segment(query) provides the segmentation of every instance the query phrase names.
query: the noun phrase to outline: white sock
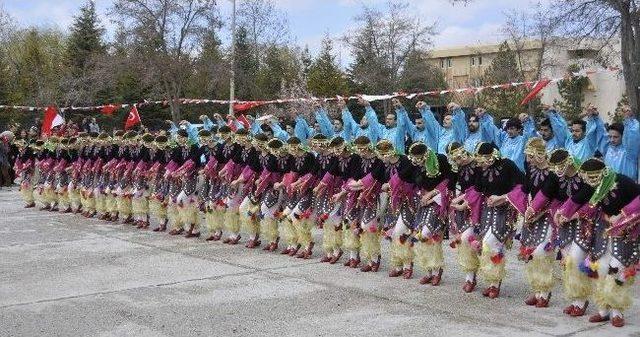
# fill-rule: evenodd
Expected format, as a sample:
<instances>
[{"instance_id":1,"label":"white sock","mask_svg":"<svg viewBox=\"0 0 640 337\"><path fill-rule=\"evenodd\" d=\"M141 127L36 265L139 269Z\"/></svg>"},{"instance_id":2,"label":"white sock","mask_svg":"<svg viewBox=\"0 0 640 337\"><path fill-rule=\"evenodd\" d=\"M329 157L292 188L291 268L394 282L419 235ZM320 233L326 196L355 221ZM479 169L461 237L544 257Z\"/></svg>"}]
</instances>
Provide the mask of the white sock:
<instances>
[{"instance_id":1,"label":"white sock","mask_svg":"<svg viewBox=\"0 0 640 337\"><path fill-rule=\"evenodd\" d=\"M474 273L466 273L465 280L469 282L473 282L474 278Z\"/></svg>"},{"instance_id":2,"label":"white sock","mask_svg":"<svg viewBox=\"0 0 640 337\"><path fill-rule=\"evenodd\" d=\"M611 316L612 318L617 316L618 317L624 318L623 317L622 311L621 313L620 311L615 309L611 309Z\"/></svg>"},{"instance_id":3,"label":"white sock","mask_svg":"<svg viewBox=\"0 0 640 337\"><path fill-rule=\"evenodd\" d=\"M350 254L350 259L355 259L353 260L357 259L357 253L353 251L351 251Z\"/></svg>"}]
</instances>

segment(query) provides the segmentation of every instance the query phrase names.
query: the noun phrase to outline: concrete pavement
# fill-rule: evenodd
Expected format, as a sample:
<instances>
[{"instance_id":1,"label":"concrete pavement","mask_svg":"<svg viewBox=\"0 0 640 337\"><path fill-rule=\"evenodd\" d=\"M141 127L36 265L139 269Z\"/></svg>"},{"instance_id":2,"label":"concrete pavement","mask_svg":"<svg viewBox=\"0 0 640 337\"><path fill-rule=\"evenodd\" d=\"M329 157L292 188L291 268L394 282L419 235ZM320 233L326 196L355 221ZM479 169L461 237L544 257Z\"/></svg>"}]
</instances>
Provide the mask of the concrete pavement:
<instances>
[{"instance_id":1,"label":"concrete pavement","mask_svg":"<svg viewBox=\"0 0 640 337\"><path fill-rule=\"evenodd\" d=\"M338 265L321 264L318 260L318 247L312 260L301 260L259 250L170 236L78 216L23 209L16 188L0 191L0 336L293 336L419 336L640 336L638 285L634 289L636 302L627 315L627 326L618 330L607 324L590 324L586 318L569 318L561 313L565 303L559 286L554 293L550 308L532 309L522 304L527 292L522 265L515 257L515 249L508 254L508 273L500 298L493 300L483 298L479 289L470 294L463 293L461 288L464 277L455 264L454 251L446 247L445 253L447 265L441 287L418 285L419 274L410 280L388 278L385 264L378 273L364 273ZM320 242L321 233L315 232L316 241ZM389 245L385 242L382 249L384 255Z\"/></svg>"}]
</instances>

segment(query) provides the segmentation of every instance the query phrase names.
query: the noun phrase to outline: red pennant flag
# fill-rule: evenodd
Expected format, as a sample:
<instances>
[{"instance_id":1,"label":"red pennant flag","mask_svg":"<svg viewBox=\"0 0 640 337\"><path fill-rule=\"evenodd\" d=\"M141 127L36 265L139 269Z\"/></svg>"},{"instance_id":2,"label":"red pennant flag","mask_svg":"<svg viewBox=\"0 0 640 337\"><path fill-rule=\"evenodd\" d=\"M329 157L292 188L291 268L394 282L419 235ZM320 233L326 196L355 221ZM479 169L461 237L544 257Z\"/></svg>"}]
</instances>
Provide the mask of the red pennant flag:
<instances>
[{"instance_id":1,"label":"red pennant flag","mask_svg":"<svg viewBox=\"0 0 640 337\"><path fill-rule=\"evenodd\" d=\"M115 111L121 108L121 105L119 104L113 105L115 104L111 104L107 105L104 105L101 110L101 113L105 115L111 116Z\"/></svg>"},{"instance_id":2,"label":"red pennant flag","mask_svg":"<svg viewBox=\"0 0 640 337\"><path fill-rule=\"evenodd\" d=\"M64 123L64 118L58 114L57 108L50 106L45 109L45 111L41 131L41 135L47 135L47 136L51 134L51 128L55 127Z\"/></svg>"},{"instance_id":3,"label":"red pennant flag","mask_svg":"<svg viewBox=\"0 0 640 337\"><path fill-rule=\"evenodd\" d=\"M535 98L537 94L551 82L551 80L547 78L544 78L539 81L536 84L528 95L521 101L520 105L526 105L527 103Z\"/></svg>"},{"instance_id":4,"label":"red pennant flag","mask_svg":"<svg viewBox=\"0 0 640 337\"><path fill-rule=\"evenodd\" d=\"M234 103L233 108L234 112L242 112L258 106L262 105L262 103L254 101L250 102L240 103Z\"/></svg>"},{"instance_id":5,"label":"red pennant flag","mask_svg":"<svg viewBox=\"0 0 640 337\"><path fill-rule=\"evenodd\" d=\"M140 124L141 120L136 106L135 104L132 109L130 111L124 126L125 130L127 130L137 124Z\"/></svg>"}]
</instances>

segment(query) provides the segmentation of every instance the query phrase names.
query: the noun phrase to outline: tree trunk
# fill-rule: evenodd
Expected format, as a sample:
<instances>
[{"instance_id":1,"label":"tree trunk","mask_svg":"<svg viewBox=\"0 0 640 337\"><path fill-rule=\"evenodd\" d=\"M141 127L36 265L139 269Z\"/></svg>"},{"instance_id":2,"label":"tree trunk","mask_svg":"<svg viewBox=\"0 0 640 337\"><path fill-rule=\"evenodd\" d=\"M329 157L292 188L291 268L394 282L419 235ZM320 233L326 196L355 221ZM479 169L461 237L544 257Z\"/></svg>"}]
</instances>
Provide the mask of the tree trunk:
<instances>
[{"instance_id":1,"label":"tree trunk","mask_svg":"<svg viewBox=\"0 0 640 337\"><path fill-rule=\"evenodd\" d=\"M640 103L640 51L637 50L640 48L640 32L634 32L633 28L635 23L630 13L621 13L620 37L621 39L621 61L623 69L623 74L625 82L625 87L630 106L635 113L639 113Z\"/></svg>"}]
</instances>

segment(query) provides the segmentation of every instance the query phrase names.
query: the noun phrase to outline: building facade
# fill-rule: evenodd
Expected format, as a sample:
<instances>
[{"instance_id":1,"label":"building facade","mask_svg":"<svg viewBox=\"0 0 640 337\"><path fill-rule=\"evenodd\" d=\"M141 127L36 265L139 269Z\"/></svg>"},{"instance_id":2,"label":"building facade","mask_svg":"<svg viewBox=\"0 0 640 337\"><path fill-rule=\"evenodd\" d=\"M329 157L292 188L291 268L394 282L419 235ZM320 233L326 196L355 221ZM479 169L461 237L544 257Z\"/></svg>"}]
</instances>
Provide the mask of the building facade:
<instances>
[{"instance_id":1,"label":"building facade","mask_svg":"<svg viewBox=\"0 0 640 337\"><path fill-rule=\"evenodd\" d=\"M509 44L510 48L516 52L516 62L526 81L533 81L539 78L561 78L566 75L568 67L575 64L581 69L596 72L588 74L589 84L586 90L584 106L591 103L597 107L605 120L609 120L625 92L624 81L620 72L605 70L611 67L620 67L619 45L614 45L602 51L600 46L593 42L585 42L578 44L567 41L556 41L553 46L549 46L543 50L541 41L531 40L522 43L517 46ZM441 69L450 88L474 87L482 85L482 77L498 53L501 44L484 44L436 49L431 52L429 60L432 65ZM542 91L542 103L551 104L557 100L561 100L557 85L552 83Z\"/></svg>"}]
</instances>

